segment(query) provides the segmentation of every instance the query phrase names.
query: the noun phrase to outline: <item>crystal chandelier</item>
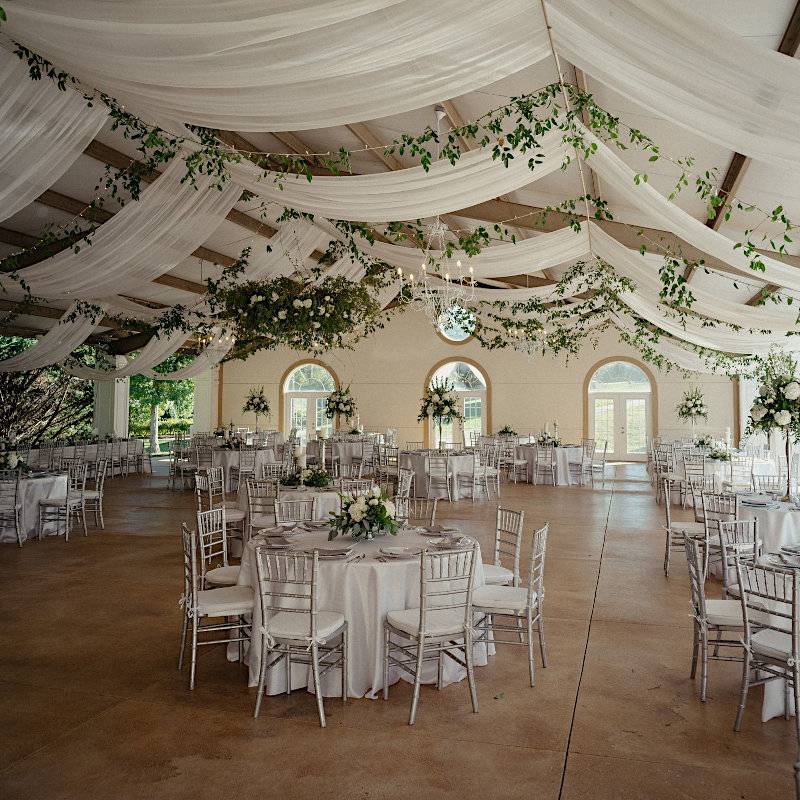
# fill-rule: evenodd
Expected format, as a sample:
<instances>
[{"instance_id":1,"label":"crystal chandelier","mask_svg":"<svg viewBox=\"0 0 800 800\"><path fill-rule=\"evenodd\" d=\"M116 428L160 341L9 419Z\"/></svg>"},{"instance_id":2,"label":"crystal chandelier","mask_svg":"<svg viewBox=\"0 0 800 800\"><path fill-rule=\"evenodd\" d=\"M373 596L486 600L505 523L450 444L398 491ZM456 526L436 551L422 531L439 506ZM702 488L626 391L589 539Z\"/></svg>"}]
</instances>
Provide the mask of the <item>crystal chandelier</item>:
<instances>
[{"instance_id":1,"label":"crystal chandelier","mask_svg":"<svg viewBox=\"0 0 800 800\"><path fill-rule=\"evenodd\" d=\"M434 221L424 226L426 231L424 251L419 273L404 272L402 268L398 268L398 278L400 285L400 297L403 302L418 302L434 326L439 322L441 315L455 305L463 306L475 299L474 270L472 266L465 268L460 259L453 260L447 256L447 235L450 231L437 214ZM436 106L437 128L437 159L440 154L438 145L441 120L446 115L443 106Z\"/></svg>"}]
</instances>

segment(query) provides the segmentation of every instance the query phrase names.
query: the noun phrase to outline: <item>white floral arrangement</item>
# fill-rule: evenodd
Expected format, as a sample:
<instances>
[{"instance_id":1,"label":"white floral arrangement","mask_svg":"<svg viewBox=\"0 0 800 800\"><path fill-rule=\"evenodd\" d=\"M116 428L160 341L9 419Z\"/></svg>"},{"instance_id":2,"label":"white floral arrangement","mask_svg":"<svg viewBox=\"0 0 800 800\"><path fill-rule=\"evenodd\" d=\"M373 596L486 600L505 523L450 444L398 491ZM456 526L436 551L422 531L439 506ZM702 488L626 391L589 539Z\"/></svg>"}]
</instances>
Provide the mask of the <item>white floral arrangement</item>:
<instances>
[{"instance_id":1,"label":"white floral arrangement","mask_svg":"<svg viewBox=\"0 0 800 800\"><path fill-rule=\"evenodd\" d=\"M354 498L348 495L341 495L341 509L339 513L331 513L331 527L328 538L332 540L340 535L350 534L353 539L370 539L383 534L396 535L398 528L395 505L380 488L376 487L368 493L360 495Z\"/></svg>"},{"instance_id":2,"label":"white floral arrangement","mask_svg":"<svg viewBox=\"0 0 800 800\"><path fill-rule=\"evenodd\" d=\"M699 388L694 388L685 392L681 401L676 408L676 412L679 419L694 423L699 419L707 420L709 415L705 402L703 394Z\"/></svg>"},{"instance_id":3,"label":"white floral arrangement","mask_svg":"<svg viewBox=\"0 0 800 800\"><path fill-rule=\"evenodd\" d=\"M767 432L775 428L794 431L796 435L800 427L800 383L795 374L795 363L789 355L771 353L766 362L758 395L752 405L750 412L749 430L759 430Z\"/></svg>"},{"instance_id":4,"label":"white floral arrangement","mask_svg":"<svg viewBox=\"0 0 800 800\"><path fill-rule=\"evenodd\" d=\"M715 447L706 454L706 457L712 460L719 461L730 461L731 455L729 451L723 448Z\"/></svg>"},{"instance_id":5,"label":"white floral arrangement","mask_svg":"<svg viewBox=\"0 0 800 800\"><path fill-rule=\"evenodd\" d=\"M265 395L263 386L257 389L253 387L249 393L242 409L243 413L251 412L255 414L257 423L259 415L267 417L270 413L270 405Z\"/></svg>"},{"instance_id":6,"label":"white floral arrangement","mask_svg":"<svg viewBox=\"0 0 800 800\"><path fill-rule=\"evenodd\" d=\"M448 379L435 380L425 392L422 398L420 410L417 418L420 422L428 418L432 418L438 428L440 446L442 439L442 426L455 420L459 420L464 417L459 410L459 401L454 392L454 386Z\"/></svg>"},{"instance_id":7,"label":"white floral arrangement","mask_svg":"<svg viewBox=\"0 0 800 800\"><path fill-rule=\"evenodd\" d=\"M328 419L333 419L337 414L349 420L357 411L357 405L351 393L350 386L336 390L327 397L325 413Z\"/></svg>"},{"instance_id":8,"label":"white floral arrangement","mask_svg":"<svg viewBox=\"0 0 800 800\"><path fill-rule=\"evenodd\" d=\"M717 443L713 437L709 434L703 434L697 438L695 442L696 446L706 448L710 448L715 447Z\"/></svg>"},{"instance_id":9,"label":"white floral arrangement","mask_svg":"<svg viewBox=\"0 0 800 800\"><path fill-rule=\"evenodd\" d=\"M536 436L536 443L541 446L552 446L557 447L561 444L559 436L551 435L550 433L545 431Z\"/></svg>"}]
</instances>

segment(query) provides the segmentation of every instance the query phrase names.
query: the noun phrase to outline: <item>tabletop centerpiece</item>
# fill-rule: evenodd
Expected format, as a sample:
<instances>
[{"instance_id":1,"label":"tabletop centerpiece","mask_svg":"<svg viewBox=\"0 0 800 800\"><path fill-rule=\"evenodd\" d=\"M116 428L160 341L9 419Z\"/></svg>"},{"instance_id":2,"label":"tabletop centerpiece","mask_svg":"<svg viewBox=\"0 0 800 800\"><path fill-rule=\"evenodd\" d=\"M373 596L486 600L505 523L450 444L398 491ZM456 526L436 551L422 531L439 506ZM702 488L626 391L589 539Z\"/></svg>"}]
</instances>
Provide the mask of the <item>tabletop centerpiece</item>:
<instances>
[{"instance_id":1,"label":"tabletop centerpiece","mask_svg":"<svg viewBox=\"0 0 800 800\"><path fill-rule=\"evenodd\" d=\"M547 429L536 436L536 441L537 445L558 447L561 445L560 438L556 435L552 434L551 435Z\"/></svg>"},{"instance_id":2,"label":"tabletop centerpiece","mask_svg":"<svg viewBox=\"0 0 800 800\"><path fill-rule=\"evenodd\" d=\"M800 430L800 382L796 374L796 365L791 355L778 351L771 351L767 357L762 368L759 392L751 407L746 434L758 430L768 434L776 429L785 435L785 450L787 467L785 501L789 499L791 492L791 445L792 437L797 441Z\"/></svg>"},{"instance_id":3,"label":"tabletop centerpiece","mask_svg":"<svg viewBox=\"0 0 800 800\"><path fill-rule=\"evenodd\" d=\"M263 386L257 389L253 387L248 394L242 410L244 414L251 412L255 414L255 431L258 432L259 415L268 418L270 411L270 405L265 395L264 388Z\"/></svg>"},{"instance_id":4,"label":"tabletop centerpiece","mask_svg":"<svg viewBox=\"0 0 800 800\"><path fill-rule=\"evenodd\" d=\"M333 419L338 416L340 422L343 416L345 418L347 427L351 427L351 418L356 415L357 410L357 406L351 392L349 384L347 387L337 389L326 398L325 414L328 419Z\"/></svg>"},{"instance_id":5,"label":"tabletop centerpiece","mask_svg":"<svg viewBox=\"0 0 800 800\"><path fill-rule=\"evenodd\" d=\"M731 460L731 455L728 450L714 446L709 451L706 455L706 458L717 461L723 462L727 462Z\"/></svg>"},{"instance_id":6,"label":"tabletop centerpiece","mask_svg":"<svg viewBox=\"0 0 800 800\"><path fill-rule=\"evenodd\" d=\"M331 484L332 478L330 474L320 467L314 466L302 469L280 478L280 485L286 487L292 487L305 486L313 488L326 488Z\"/></svg>"},{"instance_id":7,"label":"tabletop centerpiece","mask_svg":"<svg viewBox=\"0 0 800 800\"><path fill-rule=\"evenodd\" d=\"M713 437L709 434L703 434L698 437L695 441L696 446L703 448L713 448L715 445L715 441Z\"/></svg>"},{"instance_id":8,"label":"tabletop centerpiece","mask_svg":"<svg viewBox=\"0 0 800 800\"><path fill-rule=\"evenodd\" d=\"M679 419L683 421L689 421L691 424L693 442L695 439L695 425L699 419L707 420L709 416L702 391L696 387L685 392L681 400L676 407L676 413Z\"/></svg>"},{"instance_id":9,"label":"tabletop centerpiece","mask_svg":"<svg viewBox=\"0 0 800 800\"><path fill-rule=\"evenodd\" d=\"M345 494L340 496L341 508L339 513L331 512L331 528L327 539L332 540L338 536L348 534L355 540L363 539L368 540L380 535L396 535L398 528L395 505L380 488L375 487L370 492L353 497Z\"/></svg>"},{"instance_id":10,"label":"tabletop centerpiece","mask_svg":"<svg viewBox=\"0 0 800 800\"><path fill-rule=\"evenodd\" d=\"M514 430L510 425L506 424L498 431L498 435L502 437L513 437L518 435L517 431Z\"/></svg>"},{"instance_id":11,"label":"tabletop centerpiece","mask_svg":"<svg viewBox=\"0 0 800 800\"><path fill-rule=\"evenodd\" d=\"M218 447L225 450L238 450L245 446L245 440L238 436L232 436L225 439Z\"/></svg>"},{"instance_id":12,"label":"tabletop centerpiece","mask_svg":"<svg viewBox=\"0 0 800 800\"><path fill-rule=\"evenodd\" d=\"M429 417L433 420L438 432L438 446L442 447L442 429L444 424L449 424L454 421L464 419L458 408L458 399L454 392L454 386L447 378L438 380L434 380L424 394L422 398L420 411L417 418L420 423Z\"/></svg>"}]
</instances>

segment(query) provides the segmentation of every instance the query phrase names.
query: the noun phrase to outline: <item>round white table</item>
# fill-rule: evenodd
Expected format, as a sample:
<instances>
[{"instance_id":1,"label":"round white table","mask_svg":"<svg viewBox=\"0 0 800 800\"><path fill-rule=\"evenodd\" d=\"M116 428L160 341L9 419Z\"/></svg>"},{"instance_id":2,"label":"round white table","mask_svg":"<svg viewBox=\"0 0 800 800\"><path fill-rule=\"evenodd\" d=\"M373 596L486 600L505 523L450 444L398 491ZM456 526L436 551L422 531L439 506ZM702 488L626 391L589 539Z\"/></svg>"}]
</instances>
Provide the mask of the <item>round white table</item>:
<instances>
[{"instance_id":1,"label":"round white table","mask_svg":"<svg viewBox=\"0 0 800 800\"><path fill-rule=\"evenodd\" d=\"M739 518L744 519L757 519L759 536L763 543L762 550L765 554L779 552L782 546L800 543L800 511L794 509L793 505L787 503L771 504L779 507L758 507L750 506L744 501L739 504Z\"/></svg>"},{"instance_id":2,"label":"round white table","mask_svg":"<svg viewBox=\"0 0 800 800\"><path fill-rule=\"evenodd\" d=\"M230 474L230 467L239 465L240 457L238 449L215 448L212 453L212 459L214 466L223 466L225 473L225 477L228 491L231 491ZM260 469L262 464L271 463L275 461L275 453L273 448L260 448L255 451L256 455L256 477L260 475Z\"/></svg>"},{"instance_id":3,"label":"round white table","mask_svg":"<svg viewBox=\"0 0 800 800\"><path fill-rule=\"evenodd\" d=\"M316 496L317 502L315 512L315 519L328 521L330 513L338 513L341 507L339 492L335 488L317 489L310 487L303 487L289 488L279 487L280 500L306 500ZM247 515L249 511L246 491L240 491L238 497L238 505Z\"/></svg>"},{"instance_id":4,"label":"round white table","mask_svg":"<svg viewBox=\"0 0 800 800\"><path fill-rule=\"evenodd\" d=\"M556 470L556 485L569 485L574 482L571 476L570 464L581 464L583 456L583 448L579 445L574 446L560 446L555 448ZM532 483L535 465L536 444L516 446L516 452L517 458L524 458L528 462L527 471L527 480Z\"/></svg>"},{"instance_id":5,"label":"round white table","mask_svg":"<svg viewBox=\"0 0 800 800\"><path fill-rule=\"evenodd\" d=\"M427 546L431 534L404 529L395 536L384 536L368 541L354 542L353 553L364 553L366 558L352 563L341 560L320 561L318 575L319 609L342 612L349 625L348 696L375 698L383 687L383 622L389 611L419 606L420 563L418 558L385 562L376 560L381 546ZM257 589L255 550L258 540L254 538L244 549L238 583ZM246 656L249 667L249 686L257 685L260 660L260 638L256 634ZM329 541L326 529L298 535L292 538L298 548L310 550ZM286 691L286 673L283 664L270 671L266 685L267 694L279 694ZM292 667L291 689L313 686L308 667L299 664ZM341 687L339 672L332 671L322 679L323 696L340 696ZM448 684L466 678L466 671L450 659L445 659L444 683ZM480 666L487 664L487 649L485 645L475 645L475 665ZM475 588L484 584L483 569L478 549L475 577ZM252 629L256 632L261 624L259 605L257 596ZM409 677L393 668L390 672L390 684ZM430 665L430 672L425 675L425 682L436 682L435 665ZM233 644L229 649L229 658L237 658L237 648ZM353 541L348 537L335 540L345 545Z\"/></svg>"},{"instance_id":6,"label":"round white table","mask_svg":"<svg viewBox=\"0 0 800 800\"><path fill-rule=\"evenodd\" d=\"M414 471L414 496L419 497L428 497L428 485L427 458L432 455L439 456L438 452L421 451L404 451L399 454L399 466ZM475 456L469 452L467 454L449 455L448 471L452 478L451 488L453 501L460 499L458 484L458 475L471 475ZM434 488L429 498L447 498L447 492L445 488Z\"/></svg>"},{"instance_id":7,"label":"round white table","mask_svg":"<svg viewBox=\"0 0 800 800\"><path fill-rule=\"evenodd\" d=\"M20 483L18 501L21 506L21 533L23 541L38 536L38 520L39 500L55 496L65 496L67 491L67 474L50 474L45 476L21 478ZM0 530L0 543L18 542L12 526L3 526ZM43 532L47 535L55 532L55 523L49 523Z\"/></svg>"}]
</instances>

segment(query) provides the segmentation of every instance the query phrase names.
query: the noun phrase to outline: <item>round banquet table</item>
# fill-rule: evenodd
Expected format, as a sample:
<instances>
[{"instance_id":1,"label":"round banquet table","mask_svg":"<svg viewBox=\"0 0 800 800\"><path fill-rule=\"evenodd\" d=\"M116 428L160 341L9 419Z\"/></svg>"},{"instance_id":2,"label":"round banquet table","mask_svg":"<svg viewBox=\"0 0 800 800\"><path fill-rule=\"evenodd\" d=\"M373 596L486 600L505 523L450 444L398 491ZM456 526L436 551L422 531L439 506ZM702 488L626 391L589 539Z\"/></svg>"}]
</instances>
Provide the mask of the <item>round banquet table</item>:
<instances>
[{"instance_id":1,"label":"round banquet table","mask_svg":"<svg viewBox=\"0 0 800 800\"><path fill-rule=\"evenodd\" d=\"M731 470L731 466L730 462L707 458L705 461L705 473L708 477L713 475L716 489L721 491L722 483L730 480ZM769 459L754 459L753 464L753 474L768 476L777 474L777 467L775 462ZM685 475L684 462L681 460L676 462L676 473Z\"/></svg>"},{"instance_id":2,"label":"round banquet table","mask_svg":"<svg viewBox=\"0 0 800 800\"><path fill-rule=\"evenodd\" d=\"M55 496L65 496L67 491L67 474L49 474L44 476L21 478L20 483L18 500L21 506L21 532L23 540L33 538L38 535L38 512L39 500ZM0 543L17 542L13 527L4 525L0 530ZM43 532L47 535L56 532L55 523L49 523Z\"/></svg>"},{"instance_id":3,"label":"round banquet table","mask_svg":"<svg viewBox=\"0 0 800 800\"><path fill-rule=\"evenodd\" d=\"M228 490L231 491L230 472L230 467L239 465L240 458L238 449L215 448L212 453L213 466L223 466ZM275 456L274 449L270 448L261 448L256 450L256 476L260 475L260 469L262 464L271 463L275 461Z\"/></svg>"},{"instance_id":4,"label":"round banquet table","mask_svg":"<svg viewBox=\"0 0 800 800\"><path fill-rule=\"evenodd\" d=\"M316 496L317 501L315 515L315 520L328 520L331 512L338 513L341 506L339 492L332 488L317 490L310 487L285 488L280 487L280 500L306 500ZM247 491L240 491L238 497L238 506L248 515Z\"/></svg>"},{"instance_id":5,"label":"round banquet table","mask_svg":"<svg viewBox=\"0 0 800 800\"><path fill-rule=\"evenodd\" d=\"M583 456L583 448L579 445L574 446L560 446L555 448L556 468L556 485L569 485L573 482L570 469L570 464L581 464ZM527 461L527 480L532 483L534 472L536 445L529 445L516 446L516 457Z\"/></svg>"},{"instance_id":6,"label":"round banquet table","mask_svg":"<svg viewBox=\"0 0 800 800\"><path fill-rule=\"evenodd\" d=\"M439 456L438 452L433 454L427 451L404 451L399 454L399 463L400 467L412 470L414 474L414 497L428 497L428 485L426 464L428 456L433 455ZM458 476L462 474L466 475L471 474L474 460L474 454L449 455L449 474L453 476L451 488L453 500L460 499L458 483ZM430 498L447 498L447 490L441 486L433 489Z\"/></svg>"},{"instance_id":7,"label":"round banquet table","mask_svg":"<svg viewBox=\"0 0 800 800\"><path fill-rule=\"evenodd\" d=\"M800 511L796 510L792 504L786 503L775 503L770 507L756 507L747 505L745 497L739 506L739 519L758 519L758 534L763 544L762 549L763 553L776 553L785 545L800 544Z\"/></svg>"},{"instance_id":8,"label":"round banquet table","mask_svg":"<svg viewBox=\"0 0 800 800\"><path fill-rule=\"evenodd\" d=\"M326 452L326 458L332 454L341 466L349 468L352 463L354 457L361 457L363 452L363 441L341 441L341 442L326 440L325 450ZM307 455L318 457L319 453L319 446L318 442L310 442L307 448Z\"/></svg>"},{"instance_id":9,"label":"round banquet table","mask_svg":"<svg viewBox=\"0 0 800 800\"><path fill-rule=\"evenodd\" d=\"M365 553L365 559L351 563L344 560L320 560L318 573L319 609L342 612L349 625L348 680L348 696L375 698L383 687L383 622L389 611L419 606L420 563L418 558L385 562L376 560L381 546L427 546L431 534L404 529L395 536L384 536L368 541L354 542L353 553ZM257 589L255 550L258 540L255 536L244 549L238 583ZM261 653L260 637L256 634L245 656L249 667L249 686L257 686ZM266 684L267 693L273 695L286 692L286 667L282 664L269 672ZM304 549L311 549L329 541L326 529L297 535L291 539ZM313 686L309 666L292 664L291 689ZM341 692L340 672L332 670L322 678L322 696L339 697ZM466 671L450 659L444 659L444 685L466 678ZM480 666L487 664L487 646L475 645L475 665ZM485 584L479 548L476 554L475 587ZM252 630L257 631L261 624L259 604L256 598ZM410 677L394 668L390 672L390 684ZM434 683L436 679L435 664L430 664L423 682ZM237 658L237 645L230 645L229 658ZM351 542L349 536L338 540L344 545Z\"/></svg>"}]
</instances>

